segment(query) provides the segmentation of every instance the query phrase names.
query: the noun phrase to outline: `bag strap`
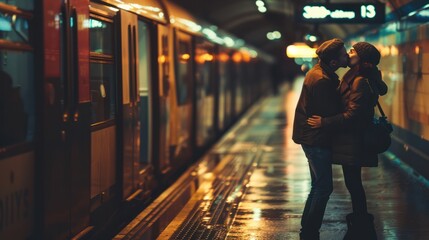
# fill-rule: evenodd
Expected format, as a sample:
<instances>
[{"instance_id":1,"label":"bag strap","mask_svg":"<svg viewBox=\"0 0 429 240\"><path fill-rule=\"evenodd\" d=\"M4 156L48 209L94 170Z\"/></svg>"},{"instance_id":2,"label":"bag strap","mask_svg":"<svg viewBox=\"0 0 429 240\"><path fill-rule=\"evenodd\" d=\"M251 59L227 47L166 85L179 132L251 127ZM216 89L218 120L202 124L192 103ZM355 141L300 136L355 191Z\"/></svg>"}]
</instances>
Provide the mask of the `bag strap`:
<instances>
[{"instance_id":1,"label":"bag strap","mask_svg":"<svg viewBox=\"0 0 429 240\"><path fill-rule=\"evenodd\" d=\"M386 117L384 112L378 100L377 101L377 106L381 115L383 116L381 117ZM369 87L371 92L374 94L374 92L367 78L365 79Z\"/></svg>"}]
</instances>

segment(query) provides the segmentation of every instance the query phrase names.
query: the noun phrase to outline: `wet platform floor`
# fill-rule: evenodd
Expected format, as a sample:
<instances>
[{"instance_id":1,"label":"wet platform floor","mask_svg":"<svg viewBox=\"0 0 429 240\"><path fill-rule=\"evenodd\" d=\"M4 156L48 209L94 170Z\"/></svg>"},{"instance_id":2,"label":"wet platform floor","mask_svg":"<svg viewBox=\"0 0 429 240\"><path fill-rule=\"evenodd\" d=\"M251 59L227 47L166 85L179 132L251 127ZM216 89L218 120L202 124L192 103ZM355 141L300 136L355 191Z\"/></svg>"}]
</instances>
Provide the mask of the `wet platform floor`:
<instances>
[{"instance_id":1,"label":"wet platform floor","mask_svg":"<svg viewBox=\"0 0 429 240\"><path fill-rule=\"evenodd\" d=\"M310 177L308 165L301 147L291 140L293 116L293 112L299 93L299 84L280 95L263 99L247 113L239 123L205 156L209 159L214 158L220 163L211 171L205 171L198 188L178 214L159 235L157 239L278 239L299 239L300 219L307 195L310 189ZM378 239L399 240L429 239L429 188L392 161L392 155L387 154L380 157L379 168L364 168L362 173L368 201L368 209L375 217L375 223ZM321 231L321 240L342 239L346 231L345 215L351 212L351 201L343 180L342 167L333 165L334 191L328 203Z\"/></svg>"}]
</instances>

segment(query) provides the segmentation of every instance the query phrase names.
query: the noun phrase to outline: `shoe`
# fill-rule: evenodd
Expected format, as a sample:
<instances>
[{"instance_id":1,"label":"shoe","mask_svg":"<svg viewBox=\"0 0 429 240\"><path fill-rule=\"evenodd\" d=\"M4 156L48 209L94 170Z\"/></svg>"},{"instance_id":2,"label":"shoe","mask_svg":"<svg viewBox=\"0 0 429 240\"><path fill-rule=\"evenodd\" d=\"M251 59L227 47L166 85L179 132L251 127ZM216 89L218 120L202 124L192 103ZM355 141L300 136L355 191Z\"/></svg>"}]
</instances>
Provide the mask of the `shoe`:
<instances>
[{"instance_id":1,"label":"shoe","mask_svg":"<svg viewBox=\"0 0 429 240\"><path fill-rule=\"evenodd\" d=\"M348 229L345 236L344 235L344 240L377 240L377 237L374 224L373 222L374 218L372 214L367 213L363 214L359 214L351 213L346 216L347 225Z\"/></svg>"}]
</instances>

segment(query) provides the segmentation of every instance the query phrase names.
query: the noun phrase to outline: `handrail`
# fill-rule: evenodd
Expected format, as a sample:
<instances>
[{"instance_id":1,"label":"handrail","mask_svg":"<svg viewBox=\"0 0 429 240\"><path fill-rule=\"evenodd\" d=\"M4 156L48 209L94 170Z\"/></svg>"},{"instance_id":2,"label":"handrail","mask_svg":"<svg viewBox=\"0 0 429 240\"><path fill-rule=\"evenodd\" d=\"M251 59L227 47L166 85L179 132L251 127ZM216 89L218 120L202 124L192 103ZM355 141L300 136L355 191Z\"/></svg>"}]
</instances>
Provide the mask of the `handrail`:
<instances>
[{"instance_id":1,"label":"handrail","mask_svg":"<svg viewBox=\"0 0 429 240\"><path fill-rule=\"evenodd\" d=\"M30 45L22 43L14 42L2 39L0 39L0 50L7 50L24 51L33 51L33 47Z\"/></svg>"}]
</instances>

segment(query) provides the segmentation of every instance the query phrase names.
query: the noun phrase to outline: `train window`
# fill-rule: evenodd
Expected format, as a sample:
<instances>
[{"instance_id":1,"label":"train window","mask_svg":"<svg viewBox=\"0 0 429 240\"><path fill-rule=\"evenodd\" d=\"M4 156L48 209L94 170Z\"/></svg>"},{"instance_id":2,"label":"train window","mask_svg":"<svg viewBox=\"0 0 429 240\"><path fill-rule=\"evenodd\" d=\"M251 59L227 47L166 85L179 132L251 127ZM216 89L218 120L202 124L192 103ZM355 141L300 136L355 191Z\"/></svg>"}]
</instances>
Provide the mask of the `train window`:
<instances>
[{"instance_id":1,"label":"train window","mask_svg":"<svg viewBox=\"0 0 429 240\"><path fill-rule=\"evenodd\" d=\"M115 118L114 117L115 111L115 92L114 83L113 64L100 63L96 63L90 62L90 80L91 78L90 87L91 94L92 116L92 123L100 122Z\"/></svg>"},{"instance_id":2,"label":"train window","mask_svg":"<svg viewBox=\"0 0 429 240\"><path fill-rule=\"evenodd\" d=\"M148 96L148 91L151 73L150 50L150 33L147 24L139 20L139 30L138 34L139 36L139 90L140 96Z\"/></svg>"},{"instance_id":3,"label":"train window","mask_svg":"<svg viewBox=\"0 0 429 240\"><path fill-rule=\"evenodd\" d=\"M110 23L102 21L95 19L90 19L90 51L95 53L104 54L111 54L113 53L112 34L112 23Z\"/></svg>"},{"instance_id":4,"label":"train window","mask_svg":"<svg viewBox=\"0 0 429 240\"><path fill-rule=\"evenodd\" d=\"M139 86L140 108L141 106L140 114L141 116L140 121L140 150L141 150L139 162L143 165L149 162L149 156L150 138L149 136L150 132L149 115L150 117L149 111L151 104L150 102L149 91L151 76L151 63L150 30L148 24L142 21L139 21L138 28L138 38L139 52L138 56L139 60Z\"/></svg>"},{"instance_id":5,"label":"train window","mask_svg":"<svg viewBox=\"0 0 429 240\"><path fill-rule=\"evenodd\" d=\"M0 0L0 3L4 3L10 5L12 5L24 10L34 10L34 1L26 0Z\"/></svg>"},{"instance_id":6,"label":"train window","mask_svg":"<svg viewBox=\"0 0 429 240\"><path fill-rule=\"evenodd\" d=\"M90 85L92 114L92 123L99 123L114 119L116 107L116 92L113 50L113 22L105 21L92 18L90 20Z\"/></svg>"},{"instance_id":7,"label":"train window","mask_svg":"<svg viewBox=\"0 0 429 240\"><path fill-rule=\"evenodd\" d=\"M23 42L28 43L29 39L29 27L28 20L15 15L8 14L4 13L0 13L0 38L3 39L14 42Z\"/></svg>"},{"instance_id":8,"label":"train window","mask_svg":"<svg viewBox=\"0 0 429 240\"><path fill-rule=\"evenodd\" d=\"M191 37L185 33L177 32L176 45L176 62L177 66L176 75L177 82L176 86L177 98L178 104L181 105L185 104L191 101L191 86L193 78L192 67L192 61L193 59L191 51Z\"/></svg>"},{"instance_id":9,"label":"train window","mask_svg":"<svg viewBox=\"0 0 429 240\"><path fill-rule=\"evenodd\" d=\"M198 87L203 90L205 95L213 95L214 73L214 48L212 44L205 40L198 38L196 42L196 47L195 52L197 78L196 80Z\"/></svg>"},{"instance_id":10,"label":"train window","mask_svg":"<svg viewBox=\"0 0 429 240\"><path fill-rule=\"evenodd\" d=\"M29 52L5 51L0 51L0 147L4 147L26 141L32 141L34 134L34 115L35 111L34 102L34 84L33 53Z\"/></svg>"}]
</instances>

